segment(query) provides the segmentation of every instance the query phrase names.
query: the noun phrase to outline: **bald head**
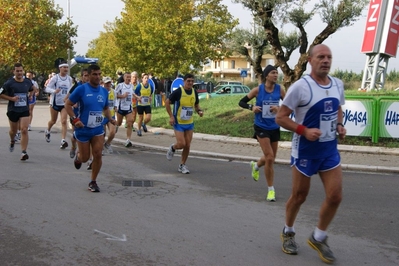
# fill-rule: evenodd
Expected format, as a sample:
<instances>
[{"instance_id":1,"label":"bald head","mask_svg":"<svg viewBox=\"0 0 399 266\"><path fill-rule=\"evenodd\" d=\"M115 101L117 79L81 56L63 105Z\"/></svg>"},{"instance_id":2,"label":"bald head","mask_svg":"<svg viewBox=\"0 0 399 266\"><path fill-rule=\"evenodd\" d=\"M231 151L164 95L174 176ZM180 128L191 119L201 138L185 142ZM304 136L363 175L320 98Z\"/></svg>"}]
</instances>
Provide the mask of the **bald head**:
<instances>
[{"instance_id":1,"label":"bald head","mask_svg":"<svg viewBox=\"0 0 399 266\"><path fill-rule=\"evenodd\" d=\"M311 72L311 76L315 78L316 76L322 78L323 78L327 77L328 73L329 73L332 61L332 54L330 48L326 45L322 44L318 44L318 45L313 46L309 51L308 61L312 68Z\"/></svg>"}]
</instances>

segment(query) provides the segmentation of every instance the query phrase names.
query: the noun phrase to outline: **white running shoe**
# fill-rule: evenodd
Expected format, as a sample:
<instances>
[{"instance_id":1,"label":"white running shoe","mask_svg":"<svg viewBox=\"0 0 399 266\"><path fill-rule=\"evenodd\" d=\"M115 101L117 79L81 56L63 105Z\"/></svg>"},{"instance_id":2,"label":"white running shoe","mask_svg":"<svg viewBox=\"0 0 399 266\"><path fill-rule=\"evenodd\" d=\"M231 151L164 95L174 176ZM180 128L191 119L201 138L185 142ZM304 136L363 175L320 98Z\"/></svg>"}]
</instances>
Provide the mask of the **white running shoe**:
<instances>
[{"instance_id":1,"label":"white running shoe","mask_svg":"<svg viewBox=\"0 0 399 266\"><path fill-rule=\"evenodd\" d=\"M45 136L46 142L48 142L49 144L51 136L50 130L49 132L46 128L45 132Z\"/></svg>"},{"instance_id":2,"label":"white running shoe","mask_svg":"<svg viewBox=\"0 0 399 266\"><path fill-rule=\"evenodd\" d=\"M180 164L178 168L178 171L184 174L189 174L190 172L186 165L184 164Z\"/></svg>"},{"instance_id":3,"label":"white running shoe","mask_svg":"<svg viewBox=\"0 0 399 266\"><path fill-rule=\"evenodd\" d=\"M110 155L111 154L113 153L113 150L110 144L104 143L104 147Z\"/></svg>"},{"instance_id":4,"label":"white running shoe","mask_svg":"<svg viewBox=\"0 0 399 266\"><path fill-rule=\"evenodd\" d=\"M131 147L132 145L131 141L128 139L127 138L125 145L125 147Z\"/></svg>"},{"instance_id":5,"label":"white running shoe","mask_svg":"<svg viewBox=\"0 0 399 266\"><path fill-rule=\"evenodd\" d=\"M171 161L174 155L174 151L172 150L173 144L169 147L169 148L166 155L167 160Z\"/></svg>"}]
</instances>

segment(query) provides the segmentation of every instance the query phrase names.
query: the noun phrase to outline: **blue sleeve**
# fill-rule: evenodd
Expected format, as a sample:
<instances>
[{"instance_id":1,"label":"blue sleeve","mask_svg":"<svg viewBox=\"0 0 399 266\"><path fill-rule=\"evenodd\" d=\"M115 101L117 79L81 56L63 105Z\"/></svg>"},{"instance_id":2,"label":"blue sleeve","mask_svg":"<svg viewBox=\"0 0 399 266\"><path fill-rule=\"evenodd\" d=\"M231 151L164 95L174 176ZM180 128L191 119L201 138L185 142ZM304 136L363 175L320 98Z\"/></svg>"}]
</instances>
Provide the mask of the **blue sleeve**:
<instances>
[{"instance_id":1,"label":"blue sleeve","mask_svg":"<svg viewBox=\"0 0 399 266\"><path fill-rule=\"evenodd\" d=\"M76 103L80 100L85 90L84 87L84 85L79 85L81 86L76 87L74 91L70 94L69 99L71 102Z\"/></svg>"},{"instance_id":2,"label":"blue sleeve","mask_svg":"<svg viewBox=\"0 0 399 266\"><path fill-rule=\"evenodd\" d=\"M141 88L141 84L137 85L137 86L134 92L136 95L141 96L141 92L140 94Z\"/></svg>"},{"instance_id":3,"label":"blue sleeve","mask_svg":"<svg viewBox=\"0 0 399 266\"><path fill-rule=\"evenodd\" d=\"M155 89L150 83L151 91L151 95L153 95L155 90Z\"/></svg>"}]
</instances>

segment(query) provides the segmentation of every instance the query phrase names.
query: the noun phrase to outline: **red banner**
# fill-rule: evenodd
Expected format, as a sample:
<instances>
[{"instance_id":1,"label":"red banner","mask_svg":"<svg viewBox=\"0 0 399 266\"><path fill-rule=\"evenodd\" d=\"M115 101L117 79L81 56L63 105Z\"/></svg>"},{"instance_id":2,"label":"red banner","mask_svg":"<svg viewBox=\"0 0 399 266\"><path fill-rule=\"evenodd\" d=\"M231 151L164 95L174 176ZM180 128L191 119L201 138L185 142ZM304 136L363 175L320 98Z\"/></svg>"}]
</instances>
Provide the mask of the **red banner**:
<instances>
[{"instance_id":1,"label":"red banner","mask_svg":"<svg viewBox=\"0 0 399 266\"><path fill-rule=\"evenodd\" d=\"M377 33L379 33L379 29L382 27L379 27L379 20L381 12L382 0L371 0L369 6L364 37L362 46L361 51L363 53L374 53L378 52L378 45L379 41L377 37Z\"/></svg>"}]
</instances>

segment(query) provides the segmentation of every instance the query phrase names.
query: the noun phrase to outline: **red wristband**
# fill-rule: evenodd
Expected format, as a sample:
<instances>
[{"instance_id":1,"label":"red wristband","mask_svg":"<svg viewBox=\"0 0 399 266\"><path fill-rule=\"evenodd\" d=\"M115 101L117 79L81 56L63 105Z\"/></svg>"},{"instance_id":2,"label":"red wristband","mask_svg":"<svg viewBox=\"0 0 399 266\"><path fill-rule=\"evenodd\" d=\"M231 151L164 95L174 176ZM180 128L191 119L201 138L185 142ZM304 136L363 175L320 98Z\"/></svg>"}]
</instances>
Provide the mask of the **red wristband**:
<instances>
[{"instance_id":1,"label":"red wristband","mask_svg":"<svg viewBox=\"0 0 399 266\"><path fill-rule=\"evenodd\" d=\"M79 119L81 118L77 117L76 118L72 120L72 124L75 125L75 124L81 120Z\"/></svg>"},{"instance_id":2,"label":"red wristband","mask_svg":"<svg viewBox=\"0 0 399 266\"><path fill-rule=\"evenodd\" d=\"M301 125L298 125L295 132L299 135L303 135L304 132L306 128L306 126L299 124Z\"/></svg>"}]
</instances>

